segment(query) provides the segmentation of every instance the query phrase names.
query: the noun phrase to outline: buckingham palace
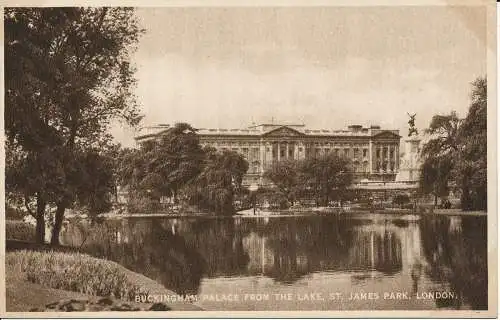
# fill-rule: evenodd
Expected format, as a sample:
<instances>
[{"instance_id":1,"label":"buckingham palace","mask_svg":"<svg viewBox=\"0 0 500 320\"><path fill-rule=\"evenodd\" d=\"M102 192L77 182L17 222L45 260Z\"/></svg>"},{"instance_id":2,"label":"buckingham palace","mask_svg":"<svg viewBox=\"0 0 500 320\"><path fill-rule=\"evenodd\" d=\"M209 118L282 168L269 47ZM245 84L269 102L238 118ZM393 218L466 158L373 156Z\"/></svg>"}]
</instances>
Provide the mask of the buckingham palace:
<instances>
[{"instance_id":1,"label":"buckingham palace","mask_svg":"<svg viewBox=\"0 0 500 320\"><path fill-rule=\"evenodd\" d=\"M398 130L383 129L379 126L373 125L366 127L359 125L350 125L344 130L320 129L309 129L303 124L261 124L239 129L217 129L199 128L197 132L200 138L201 145L213 147L218 150L231 150L242 154L249 163L249 169L243 181L244 185L255 184L267 184L263 179L264 172L273 162L292 159L297 160L312 157L331 152L350 158L353 166L355 181L382 181L386 182L395 181L399 168L400 163L399 150L401 137ZM136 137L137 143L168 132L168 124L149 128L150 133Z\"/></svg>"}]
</instances>

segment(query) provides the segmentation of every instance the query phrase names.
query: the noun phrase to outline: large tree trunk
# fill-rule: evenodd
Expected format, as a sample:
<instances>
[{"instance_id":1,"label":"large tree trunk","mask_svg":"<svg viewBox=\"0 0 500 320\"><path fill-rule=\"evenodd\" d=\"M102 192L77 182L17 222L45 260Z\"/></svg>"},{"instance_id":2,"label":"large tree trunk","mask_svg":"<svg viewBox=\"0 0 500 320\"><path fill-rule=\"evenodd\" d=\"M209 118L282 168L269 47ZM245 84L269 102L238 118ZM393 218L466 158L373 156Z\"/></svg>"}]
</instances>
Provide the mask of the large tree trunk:
<instances>
[{"instance_id":1,"label":"large tree trunk","mask_svg":"<svg viewBox=\"0 0 500 320\"><path fill-rule=\"evenodd\" d=\"M53 230L52 229L51 245L58 245L60 244L59 240L59 236L62 226L62 224L66 207L66 203L59 203L57 207L56 212Z\"/></svg>"},{"instance_id":2,"label":"large tree trunk","mask_svg":"<svg viewBox=\"0 0 500 320\"><path fill-rule=\"evenodd\" d=\"M36 232L35 239L37 243L39 243L43 244L45 241L45 211L46 205L45 201L42 196L39 195L37 198L36 224Z\"/></svg>"},{"instance_id":3,"label":"large tree trunk","mask_svg":"<svg viewBox=\"0 0 500 320\"><path fill-rule=\"evenodd\" d=\"M36 210L36 234L35 238L37 243L44 243L45 241L45 208L46 206L45 201L41 198L43 197L38 197L37 201Z\"/></svg>"},{"instance_id":4,"label":"large tree trunk","mask_svg":"<svg viewBox=\"0 0 500 320\"><path fill-rule=\"evenodd\" d=\"M461 209L464 211L470 211L472 208L472 201L469 187L468 187L466 182L462 182L461 199Z\"/></svg>"}]
</instances>

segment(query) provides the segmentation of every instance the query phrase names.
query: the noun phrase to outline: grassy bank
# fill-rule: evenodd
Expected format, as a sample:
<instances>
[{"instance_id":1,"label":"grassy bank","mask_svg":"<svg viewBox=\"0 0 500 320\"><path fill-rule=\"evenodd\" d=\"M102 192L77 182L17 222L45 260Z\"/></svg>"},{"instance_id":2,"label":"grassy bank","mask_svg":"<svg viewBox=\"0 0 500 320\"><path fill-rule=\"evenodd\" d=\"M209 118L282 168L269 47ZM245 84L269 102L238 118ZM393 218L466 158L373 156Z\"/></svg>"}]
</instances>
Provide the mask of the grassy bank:
<instances>
[{"instance_id":1,"label":"grassy bank","mask_svg":"<svg viewBox=\"0 0 500 320\"><path fill-rule=\"evenodd\" d=\"M149 294L146 290L131 282L123 271L121 266L113 262L94 258L84 254L77 253L51 252L42 252L27 250L21 250L6 253L6 268L15 273L24 274L28 281L51 288L60 289L96 296L112 296L119 299L133 300L136 295L143 294Z\"/></svg>"},{"instance_id":2,"label":"grassy bank","mask_svg":"<svg viewBox=\"0 0 500 320\"><path fill-rule=\"evenodd\" d=\"M141 274L136 273L112 261L97 258L79 252L78 248L63 246L52 246L48 244L39 244L34 242L35 234L35 227L22 221L7 220L6 225L6 254L5 258L6 274L6 300L8 312L28 311L35 308L42 309L47 305L63 299L79 299L90 300L96 297L111 297L118 302L123 301L147 311L151 304L146 303L134 303L135 297L160 294L175 295L175 293L167 289L159 283ZM172 310L202 310L198 307L188 302L173 302L167 307Z\"/></svg>"}]
</instances>

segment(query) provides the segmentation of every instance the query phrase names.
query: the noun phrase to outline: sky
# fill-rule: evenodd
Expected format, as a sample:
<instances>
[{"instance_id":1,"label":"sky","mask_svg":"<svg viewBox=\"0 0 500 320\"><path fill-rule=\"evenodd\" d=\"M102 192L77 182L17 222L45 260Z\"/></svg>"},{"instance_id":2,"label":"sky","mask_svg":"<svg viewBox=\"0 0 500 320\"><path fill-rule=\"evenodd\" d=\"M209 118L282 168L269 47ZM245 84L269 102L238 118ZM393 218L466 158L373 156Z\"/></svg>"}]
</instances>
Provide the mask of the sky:
<instances>
[{"instance_id":1,"label":"sky","mask_svg":"<svg viewBox=\"0 0 500 320\"><path fill-rule=\"evenodd\" d=\"M146 30L133 57L137 70L138 83L136 93L144 116L143 127L164 123L187 122L198 128L243 128L255 123L303 123L314 129L342 129L351 124L377 124L388 129L399 129L402 136L407 136L409 114L416 114L416 126L421 130L429 125L432 115L448 113L455 109L462 117L467 114L472 81L478 77L486 75L486 9L479 6L448 7L440 6L395 6L359 7L238 7L142 8L136 10L142 26ZM116 139L125 145L132 145L137 132L117 124L112 131Z\"/></svg>"}]
</instances>

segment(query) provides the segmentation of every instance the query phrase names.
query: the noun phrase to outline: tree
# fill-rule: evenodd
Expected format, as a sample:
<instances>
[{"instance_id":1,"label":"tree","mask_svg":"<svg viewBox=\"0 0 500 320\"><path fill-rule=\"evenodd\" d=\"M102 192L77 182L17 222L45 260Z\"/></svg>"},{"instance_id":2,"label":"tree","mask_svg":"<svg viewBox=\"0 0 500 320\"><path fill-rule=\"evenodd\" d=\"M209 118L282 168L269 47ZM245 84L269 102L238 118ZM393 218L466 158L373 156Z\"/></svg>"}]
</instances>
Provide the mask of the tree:
<instances>
[{"instance_id":1,"label":"tree","mask_svg":"<svg viewBox=\"0 0 500 320\"><path fill-rule=\"evenodd\" d=\"M183 187L200 174L205 158L205 154L199 142L199 138L195 129L188 124L184 123L178 123L167 131L157 140L150 140L144 142L139 150L128 150L121 155L122 159L120 163L121 184L129 187L131 192L143 197L158 201L163 196L173 197L176 203L178 199L178 193Z\"/></svg>"},{"instance_id":2,"label":"tree","mask_svg":"<svg viewBox=\"0 0 500 320\"><path fill-rule=\"evenodd\" d=\"M202 208L211 210L217 214L226 215L230 215L234 213L234 207L233 205L234 195L241 190L243 176L247 171L249 166L247 161L238 153L231 151L216 152L215 149L206 149L206 161L203 169L199 176L190 183L189 183L184 191L190 202Z\"/></svg>"},{"instance_id":3,"label":"tree","mask_svg":"<svg viewBox=\"0 0 500 320\"><path fill-rule=\"evenodd\" d=\"M62 174L58 165L58 153L53 150L47 150L37 153L24 151L18 146L6 140L5 148L6 160L5 181L6 199L18 207L24 207L29 214L35 218L36 222L36 234L35 238L38 243L43 243L45 238L45 217L47 206L55 200L60 188L58 178Z\"/></svg>"},{"instance_id":4,"label":"tree","mask_svg":"<svg viewBox=\"0 0 500 320\"><path fill-rule=\"evenodd\" d=\"M421 170L420 188L425 194L433 193L437 203L437 196L444 196L448 194L449 184L454 185L460 192L462 210L485 210L487 206L487 82L485 78L479 78L472 83L471 104L466 119L459 119L455 112L445 116L437 115L433 117L430 126L426 131L432 138L423 146L422 155L424 160Z\"/></svg>"},{"instance_id":5,"label":"tree","mask_svg":"<svg viewBox=\"0 0 500 320\"><path fill-rule=\"evenodd\" d=\"M97 148L111 138L107 132L112 119L121 119L134 126L140 119L132 90L136 82L133 77L134 69L130 61L130 53L141 32L132 8L6 8L4 13L5 39L5 130L10 141L21 148L43 173L57 187L49 192L55 195L47 199L44 185L26 187L25 190L38 188L25 196L35 196L41 205L51 202L57 207L51 243L58 244L60 231L65 211L75 200L76 191L80 182L74 179L82 176L78 171L80 156L93 148ZM45 151L59 155L54 164L57 172L44 170L44 165L51 162L42 157Z\"/></svg>"},{"instance_id":6,"label":"tree","mask_svg":"<svg viewBox=\"0 0 500 320\"><path fill-rule=\"evenodd\" d=\"M460 148L456 158L453 174L457 185L461 191L461 201L462 209L467 210L487 210L487 82L486 78L479 78L472 83L473 87L471 99L471 105L469 111L460 128L459 137Z\"/></svg>"},{"instance_id":7,"label":"tree","mask_svg":"<svg viewBox=\"0 0 500 320\"><path fill-rule=\"evenodd\" d=\"M294 160L286 160L284 161L276 162L264 173L264 177L270 180L286 198L289 202L293 205L300 190L299 181L298 162Z\"/></svg>"},{"instance_id":8,"label":"tree","mask_svg":"<svg viewBox=\"0 0 500 320\"><path fill-rule=\"evenodd\" d=\"M79 182L77 190L77 203L82 207L86 208L92 220L99 214L109 211L112 206L112 198L116 193L115 162L115 158L112 157L115 151L114 145L111 150L89 150L80 156L78 164L79 166L78 171L80 175L78 179Z\"/></svg>"},{"instance_id":9,"label":"tree","mask_svg":"<svg viewBox=\"0 0 500 320\"><path fill-rule=\"evenodd\" d=\"M401 193L400 194L396 194L393 199L393 204L395 204L401 207L406 204L410 203L410 198L407 194Z\"/></svg>"},{"instance_id":10,"label":"tree","mask_svg":"<svg viewBox=\"0 0 500 320\"><path fill-rule=\"evenodd\" d=\"M429 128L424 131L431 137L423 147L422 152L423 162L420 171L419 190L424 194L434 194L434 203L436 206L438 197L443 197L449 195L449 185L451 177L451 171L454 165L454 159L459 149L459 131L462 120L457 115L454 111L447 115L435 115L432 119Z\"/></svg>"},{"instance_id":11,"label":"tree","mask_svg":"<svg viewBox=\"0 0 500 320\"><path fill-rule=\"evenodd\" d=\"M316 202L318 206L321 203L326 206L332 198L338 200L343 201L347 193L348 187L352 184L353 178L352 170L350 160L346 158L337 156L331 153L315 158L311 158L304 160L300 166L300 175L299 179L303 185L316 195Z\"/></svg>"},{"instance_id":12,"label":"tree","mask_svg":"<svg viewBox=\"0 0 500 320\"><path fill-rule=\"evenodd\" d=\"M421 167L421 173L419 179L419 186L421 194L432 194L434 197L434 206L437 206L438 197L442 198L448 196L450 190L449 185L450 176L452 168L452 158L448 156L442 156L440 157L429 157L425 159Z\"/></svg>"}]
</instances>

